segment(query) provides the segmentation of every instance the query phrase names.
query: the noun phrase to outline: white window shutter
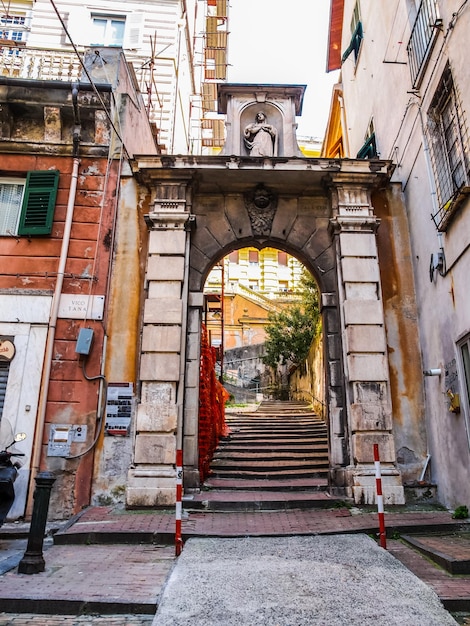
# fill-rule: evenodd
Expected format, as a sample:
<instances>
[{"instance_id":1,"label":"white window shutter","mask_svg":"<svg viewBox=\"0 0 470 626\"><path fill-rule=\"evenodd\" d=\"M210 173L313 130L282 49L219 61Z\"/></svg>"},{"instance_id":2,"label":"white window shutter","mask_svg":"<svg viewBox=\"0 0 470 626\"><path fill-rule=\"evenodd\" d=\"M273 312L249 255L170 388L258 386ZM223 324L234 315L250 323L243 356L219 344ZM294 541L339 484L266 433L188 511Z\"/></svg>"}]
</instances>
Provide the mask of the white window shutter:
<instances>
[{"instance_id":1,"label":"white window shutter","mask_svg":"<svg viewBox=\"0 0 470 626\"><path fill-rule=\"evenodd\" d=\"M126 16L126 24L124 38L123 48L128 49L137 49L142 46L144 19L144 13L140 12L134 12Z\"/></svg>"},{"instance_id":2,"label":"white window shutter","mask_svg":"<svg viewBox=\"0 0 470 626\"><path fill-rule=\"evenodd\" d=\"M74 7L70 7L66 24L67 29L74 44L79 45L90 45L91 21L90 11L82 6L78 6ZM70 43L68 39L67 37L67 43Z\"/></svg>"}]
</instances>

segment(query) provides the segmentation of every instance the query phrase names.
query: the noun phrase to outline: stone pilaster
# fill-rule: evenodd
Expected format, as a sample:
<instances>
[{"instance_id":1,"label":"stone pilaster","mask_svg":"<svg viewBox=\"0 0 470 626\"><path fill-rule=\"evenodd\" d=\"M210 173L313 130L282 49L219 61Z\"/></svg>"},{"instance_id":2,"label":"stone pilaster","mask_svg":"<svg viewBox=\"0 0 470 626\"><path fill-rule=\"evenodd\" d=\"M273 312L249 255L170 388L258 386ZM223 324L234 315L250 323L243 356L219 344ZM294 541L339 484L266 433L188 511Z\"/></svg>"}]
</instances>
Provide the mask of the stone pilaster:
<instances>
[{"instance_id":1,"label":"stone pilaster","mask_svg":"<svg viewBox=\"0 0 470 626\"><path fill-rule=\"evenodd\" d=\"M164 506L174 504L176 487L175 458L179 428L181 440L184 405L184 391L188 297L188 261L190 229L192 222L190 211L189 192L185 181L173 181L169 183L156 184L154 210L145 217L150 230L146 276L146 299L144 305L140 367L141 395L136 415L133 465L129 472L127 491L127 505L132 507L143 506Z\"/></svg>"},{"instance_id":2,"label":"stone pilaster","mask_svg":"<svg viewBox=\"0 0 470 626\"><path fill-rule=\"evenodd\" d=\"M404 504L404 492L400 475L396 465L396 456L393 436L389 377L384 318L376 240L376 234L379 224L370 201L370 186L357 181L342 181L340 174L333 188L333 202L334 214L331 224L336 241L339 305L343 351L346 398L348 445L343 447L349 450L349 462L345 469L345 477L349 492L357 503L375 503L374 444L378 444L382 471L382 483L385 504Z\"/></svg>"}]
</instances>

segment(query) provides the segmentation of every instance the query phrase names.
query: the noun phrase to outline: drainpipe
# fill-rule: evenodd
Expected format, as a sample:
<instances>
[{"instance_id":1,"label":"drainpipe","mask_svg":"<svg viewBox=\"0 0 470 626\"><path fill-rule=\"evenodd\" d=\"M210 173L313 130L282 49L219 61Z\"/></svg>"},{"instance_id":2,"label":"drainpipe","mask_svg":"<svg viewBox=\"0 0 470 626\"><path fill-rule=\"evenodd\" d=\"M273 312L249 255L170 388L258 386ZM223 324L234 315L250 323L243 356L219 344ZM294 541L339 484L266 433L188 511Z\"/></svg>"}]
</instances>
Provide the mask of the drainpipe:
<instances>
[{"instance_id":1,"label":"drainpipe","mask_svg":"<svg viewBox=\"0 0 470 626\"><path fill-rule=\"evenodd\" d=\"M73 136L73 166L71 178L65 223L56 282L51 306L46 343L44 364L41 381L40 393L35 431L31 467L30 486L39 471L44 431L47 403L53 355L53 351L58 315L60 299L65 273L65 266L67 261L78 178L78 172L80 161L78 157L80 138L80 124L77 99L78 95L78 85L72 85L72 98L74 110L75 124ZM27 514L31 515L33 500L32 490L30 490L27 507Z\"/></svg>"}]
</instances>

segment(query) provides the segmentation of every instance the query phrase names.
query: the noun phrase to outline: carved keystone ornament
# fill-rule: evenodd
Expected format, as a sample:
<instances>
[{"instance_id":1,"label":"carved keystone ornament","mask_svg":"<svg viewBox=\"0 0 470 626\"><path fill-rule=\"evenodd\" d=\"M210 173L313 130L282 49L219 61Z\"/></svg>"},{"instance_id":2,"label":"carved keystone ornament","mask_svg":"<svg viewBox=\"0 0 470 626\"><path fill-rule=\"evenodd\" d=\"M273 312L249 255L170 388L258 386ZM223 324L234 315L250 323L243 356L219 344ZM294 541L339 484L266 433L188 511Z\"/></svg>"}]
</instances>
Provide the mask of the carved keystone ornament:
<instances>
[{"instance_id":1,"label":"carved keystone ornament","mask_svg":"<svg viewBox=\"0 0 470 626\"><path fill-rule=\"evenodd\" d=\"M272 225L277 206L277 196L268 190L263 184L259 184L253 191L244 194L245 205L250 219L253 234L256 236L270 236Z\"/></svg>"}]
</instances>

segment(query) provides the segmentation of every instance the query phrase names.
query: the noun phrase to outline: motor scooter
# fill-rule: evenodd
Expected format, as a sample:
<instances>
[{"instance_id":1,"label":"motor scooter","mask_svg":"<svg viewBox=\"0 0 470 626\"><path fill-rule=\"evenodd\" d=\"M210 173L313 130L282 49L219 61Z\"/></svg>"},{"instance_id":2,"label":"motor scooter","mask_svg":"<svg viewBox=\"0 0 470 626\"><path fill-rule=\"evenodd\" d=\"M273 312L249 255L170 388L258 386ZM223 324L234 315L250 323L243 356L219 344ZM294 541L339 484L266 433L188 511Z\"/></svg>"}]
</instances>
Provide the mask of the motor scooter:
<instances>
[{"instance_id":1,"label":"motor scooter","mask_svg":"<svg viewBox=\"0 0 470 626\"><path fill-rule=\"evenodd\" d=\"M18 470L21 465L20 461L12 461L12 457L21 457L25 456L23 453L15 452L9 450L14 444L25 439L26 433L17 433L9 445L0 450L0 527L2 526L15 499L14 483L18 474Z\"/></svg>"}]
</instances>

